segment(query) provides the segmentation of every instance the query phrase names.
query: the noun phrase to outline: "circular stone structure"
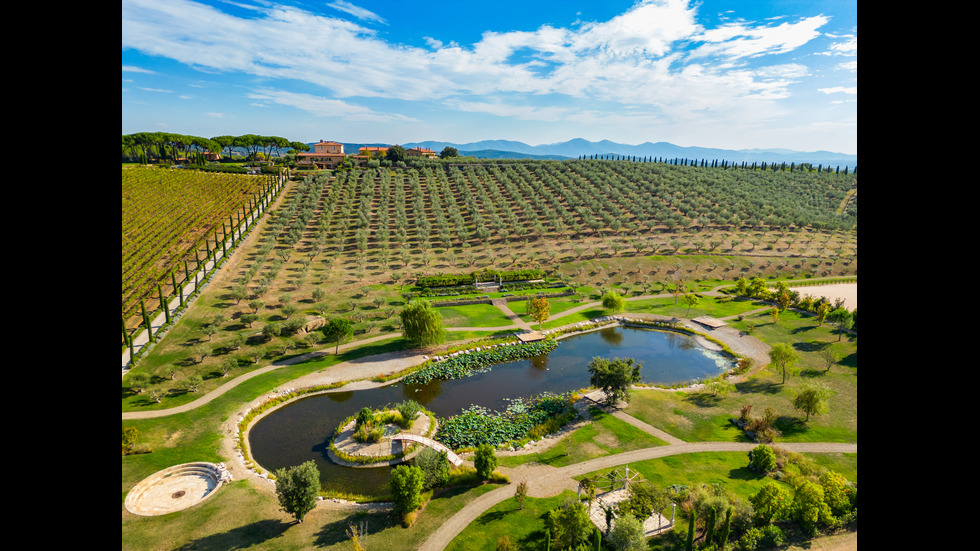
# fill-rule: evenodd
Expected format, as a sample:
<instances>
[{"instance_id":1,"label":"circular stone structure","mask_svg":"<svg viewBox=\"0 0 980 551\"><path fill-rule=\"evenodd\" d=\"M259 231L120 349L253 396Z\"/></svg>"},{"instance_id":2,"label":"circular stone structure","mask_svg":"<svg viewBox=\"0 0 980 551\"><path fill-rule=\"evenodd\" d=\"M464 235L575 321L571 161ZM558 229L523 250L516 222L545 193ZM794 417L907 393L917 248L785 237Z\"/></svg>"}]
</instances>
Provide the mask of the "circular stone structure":
<instances>
[{"instance_id":1,"label":"circular stone structure","mask_svg":"<svg viewBox=\"0 0 980 551\"><path fill-rule=\"evenodd\" d=\"M126 497L125 506L128 511L134 514L144 516L156 516L182 510L197 504L213 495L222 482L230 481L230 476L222 465L205 462L193 462L167 468L148 477L132 488Z\"/></svg>"}]
</instances>

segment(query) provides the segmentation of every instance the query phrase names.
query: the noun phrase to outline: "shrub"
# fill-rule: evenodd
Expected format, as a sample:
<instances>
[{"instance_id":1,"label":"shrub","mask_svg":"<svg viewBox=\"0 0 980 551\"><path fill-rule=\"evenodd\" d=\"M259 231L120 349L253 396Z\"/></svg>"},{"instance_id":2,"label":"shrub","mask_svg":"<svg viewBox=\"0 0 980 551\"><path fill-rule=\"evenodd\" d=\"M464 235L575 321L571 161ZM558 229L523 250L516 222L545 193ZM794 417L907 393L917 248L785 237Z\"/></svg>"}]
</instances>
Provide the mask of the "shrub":
<instances>
[{"instance_id":1,"label":"shrub","mask_svg":"<svg viewBox=\"0 0 980 551\"><path fill-rule=\"evenodd\" d=\"M402 419L401 419L399 424L404 428L410 428L414 422L417 415L422 409L420 404L412 400L405 400L395 405L395 409L400 413Z\"/></svg>"},{"instance_id":2,"label":"shrub","mask_svg":"<svg viewBox=\"0 0 980 551\"><path fill-rule=\"evenodd\" d=\"M375 443L380 441L384 436L384 429L381 427L374 427L369 424L364 424L359 426L358 426L353 435L353 439L358 442L365 443Z\"/></svg>"},{"instance_id":3,"label":"shrub","mask_svg":"<svg viewBox=\"0 0 980 551\"><path fill-rule=\"evenodd\" d=\"M474 460L474 465L477 471L479 478L483 481L489 481L494 470L497 466L497 460L494 447L487 444L482 444L477 448Z\"/></svg>"},{"instance_id":4,"label":"shrub","mask_svg":"<svg viewBox=\"0 0 980 551\"><path fill-rule=\"evenodd\" d=\"M389 485L392 494L395 510L404 515L412 512L420 507L424 481L424 474L420 468L406 465L399 465L392 470Z\"/></svg>"},{"instance_id":5,"label":"shrub","mask_svg":"<svg viewBox=\"0 0 980 551\"><path fill-rule=\"evenodd\" d=\"M359 429L363 425L371 425L374 421L374 412L370 408L364 407L359 412L357 416L356 425Z\"/></svg>"},{"instance_id":6,"label":"shrub","mask_svg":"<svg viewBox=\"0 0 980 551\"><path fill-rule=\"evenodd\" d=\"M769 446L761 444L749 452L750 466L753 470L761 474L765 474L773 470L776 466L776 454Z\"/></svg>"},{"instance_id":7,"label":"shrub","mask_svg":"<svg viewBox=\"0 0 980 551\"><path fill-rule=\"evenodd\" d=\"M450 480L450 465L446 453L438 451L428 447L424 447L411 461L412 466L419 468L423 473L423 490L427 491L439 486L445 485Z\"/></svg>"}]
</instances>

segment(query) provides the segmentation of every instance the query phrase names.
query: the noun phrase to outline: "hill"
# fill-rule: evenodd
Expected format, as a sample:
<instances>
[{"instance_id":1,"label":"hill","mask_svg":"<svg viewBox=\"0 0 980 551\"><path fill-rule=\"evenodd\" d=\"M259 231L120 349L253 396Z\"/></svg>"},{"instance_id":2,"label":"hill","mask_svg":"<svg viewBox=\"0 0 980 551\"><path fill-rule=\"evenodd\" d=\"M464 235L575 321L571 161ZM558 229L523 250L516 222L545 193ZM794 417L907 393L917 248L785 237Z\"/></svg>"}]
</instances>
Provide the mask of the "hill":
<instances>
[{"instance_id":1,"label":"hill","mask_svg":"<svg viewBox=\"0 0 980 551\"><path fill-rule=\"evenodd\" d=\"M857 163L857 156L827 151L803 152L779 148L734 150L679 146L668 142L646 143L635 145L624 144L605 140L594 142L579 138L563 142L533 146L522 142L503 140L488 140L463 144L440 141L425 141L402 144L404 148L424 147L438 152L447 146L454 147L461 153L486 158L551 158L555 159L589 157L623 156L676 158L722 160L734 162L805 163L854 167ZM510 155L504 157L502 153Z\"/></svg>"}]
</instances>

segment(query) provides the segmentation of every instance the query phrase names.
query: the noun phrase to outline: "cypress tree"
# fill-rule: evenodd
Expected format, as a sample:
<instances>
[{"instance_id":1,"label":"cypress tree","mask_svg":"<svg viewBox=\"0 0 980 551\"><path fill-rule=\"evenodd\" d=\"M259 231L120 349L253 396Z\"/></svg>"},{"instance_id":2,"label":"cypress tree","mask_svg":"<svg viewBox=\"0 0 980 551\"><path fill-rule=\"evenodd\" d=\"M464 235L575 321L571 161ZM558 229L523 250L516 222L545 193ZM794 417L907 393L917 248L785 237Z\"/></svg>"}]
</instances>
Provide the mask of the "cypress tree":
<instances>
[{"instance_id":1,"label":"cypress tree","mask_svg":"<svg viewBox=\"0 0 980 551\"><path fill-rule=\"evenodd\" d=\"M733 508L729 507L726 512L726 517L722 529L720 533L720 537L719 548L724 549L727 545L728 539L730 535L731 531L731 523L732 509Z\"/></svg>"},{"instance_id":2,"label":"cypress tree","mask_svg":"<svg viewBox=\"0 0 980 551\"><path fill-rule=\"evenodd\" d=\"M142 298L140 302L144 325L146 326L148 338L148 342L156 342L155 341L150 320L146 312L145 305Z\"/></svg>"},{"instance_id":3,"label":"cypress tree","mask_svg":"<svg viewBox=\"0 0 980 551\"><path fill-rule=\"evenodd\" d=\"M708 510L708 517L706 521L705 544L710 545L714 535L714 528L716 520L716 512L713 507Z\"/></svg>"},{"instance_id":4,"label":"cypress tree","mask_svg":"<svg viewBox=\"0 0 980 551\"><path fill-rule=\"evenodd\" d=\"M692 510L691 515L689 523L689 528L686 545L686 551L693 551L694 547L694 542L696 519L696 510Z\"/></svg>"},{"instance_id":5,"label":"cypress tree","mask_svg":"<svg viewBox=\"0 0 980 551\"><path fill-rule=\"evenodd\" d=\"M163 294L161 285L157 285L158 290L159 298L162 309L163 308L165 315L166 323L169 324L171 320L170 319L170 314L169 309L165 301L165 298Z\"/></svg>"},{"instance_id":6,"label":"cypress tree","mask_svg":"<svg viewBox=\"0 0 980 551\"><path fill-rule=\"evenodd\" d=\"M124 344L128 344L130 339L129 334L127 330L125 320L125 315L121 316L122 322L122 330L123 340Z\"/></svg>"},{"instance_id":7,"label":"cypress tree","mask_svg":"<svg viewBox=\"0 0 980 551\"><path fill-rule=\"evenodd\" d=\"M601 533L596 527L594 530L594 551L601 551Z\"/></svg>"}]
</instances>

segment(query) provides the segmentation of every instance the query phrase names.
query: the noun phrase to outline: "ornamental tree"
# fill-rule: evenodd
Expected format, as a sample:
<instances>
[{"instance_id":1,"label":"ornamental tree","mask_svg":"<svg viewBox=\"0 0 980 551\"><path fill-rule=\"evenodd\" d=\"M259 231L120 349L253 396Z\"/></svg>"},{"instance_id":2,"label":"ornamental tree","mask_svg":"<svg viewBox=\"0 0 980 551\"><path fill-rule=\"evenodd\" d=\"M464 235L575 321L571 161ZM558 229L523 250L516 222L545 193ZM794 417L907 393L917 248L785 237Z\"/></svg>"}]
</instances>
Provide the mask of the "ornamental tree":
<instances>
[{"instance_id":1,"label":"ornamental tree","mask_svg":"<svg viewBox=\"0 0 980 551\"><path fill-rule=\"evenodd\" d=\"M494 447L488 444L482 444L477 448L474 460L474 465L477 471L479 478L484 481L488 481L491 477L494 470L497 466L497 459L495 455Z\"/></svg>"},{"instance_id":2,"label":"ornamental tree","mask_svg":"<svg viewBox=\"0 0 980 551\"><path fill-rule=\"evenodd\" d=\"M418 467L406 465L399 465L392 470L389 482L389 486L392 494L395 510L403 515L413 512L421 506L421 494L423 490L425 477L423 471Z\"/></svg>"},{"instance_id":3,"label":"ornamental tree","mask_svg":"<svg viewBox=\"0 0 980 551\"><path fill-rule=\"evenodd\" d=\"M318 470L314 462L310 460L296 467L279 469L274 472L276 480L276 493L282 510L296 518L297 522L302 522L306 514L315 508L320 485L320 478Z\"/></svg>"},{"instance_id":4,"label":"ornamental tree","mask_svg":"<svg viewBox=\"0 0 980 551\"><path fill-rule=\"evenodd\" d=\"M828 400L831 394L830 390L827 386L817 383L808 383L803 384L798 392L792 402L794 407L806 414L805 422L808 422L811 415L815 416L825 412L828 407Z\"/></svg>"},{"instance_id":5,"label":"ornamental tree","mask_svg":"<svg viewBox=\"0 0 980 551\"><path fill-rule=\"evenodd\" d=\"M782 380L781 384L785 383L786 376L788 371L792 373L794 364L798 360L798 356L794 350L787 344L783 343L777 343L771 346L769 353L770 361L770 365L776 369L780 370L782 374Z\"/></svg>"},{"instance_id":6,"label":"ornamental tree","mask_svg":"<svg viewBox=\"0 0 980 551\"><path fill-rule=\"evenodd\" d=\"M443 328L441 315L433 309L430 303L423 299L413 299L402 310L400 316L404 327L403 334L406 339L417 346L426 346L443 342L445 338L445 332Z\"/></svg>"},{"instance_id":7,"label":"ornamental tree","mask_svg":"<svg viewBox=\"0 0 980 551\"><path fill-rule=\"evenodd\" d=\"M764 525L780 520L786 517L789 511L790 499L790 493L781 483L770 481L755 495L748 499L752 505L756 521Z\"/></svg>"},{"instance_id":8,"label":"ornamental tree","mask_svg":"<svg viewBox=\"0 0 980 551\"><path fill-rule=\"evenodd\" d=\"M641 381L640 374L642 364L633 358L624 359L618 358L611 361L603 358L594 358L588 366L590 374L590 385L600 389L606 394L606 403L612 407L620 401L629 402L629 396L630 386Z\"/></svg>"},{"instance_id":9,"label":"ornamental tree","mask_svg":"<svg viewBox=\"0 0 980 551\"><path fill-rule=\"evenodd\" d=\"M545 297L537 297L530 300L528 307L528 312L534 320L539 323L539 331L543 322L547 320L550 314L550 303Z\"/></svg>"},{"instance_id":10,"label":"ornamental tree","mask_svg":"<svg viewBox=\"0 0 980 551\"><path fill-rule=\"evenodd\" d=\"M625 303L625 298L616 292L610 290L605 293L602 298L602 306L613 313L618 313L624 311L626 306Z\"/></svg>"}]
</instances>

